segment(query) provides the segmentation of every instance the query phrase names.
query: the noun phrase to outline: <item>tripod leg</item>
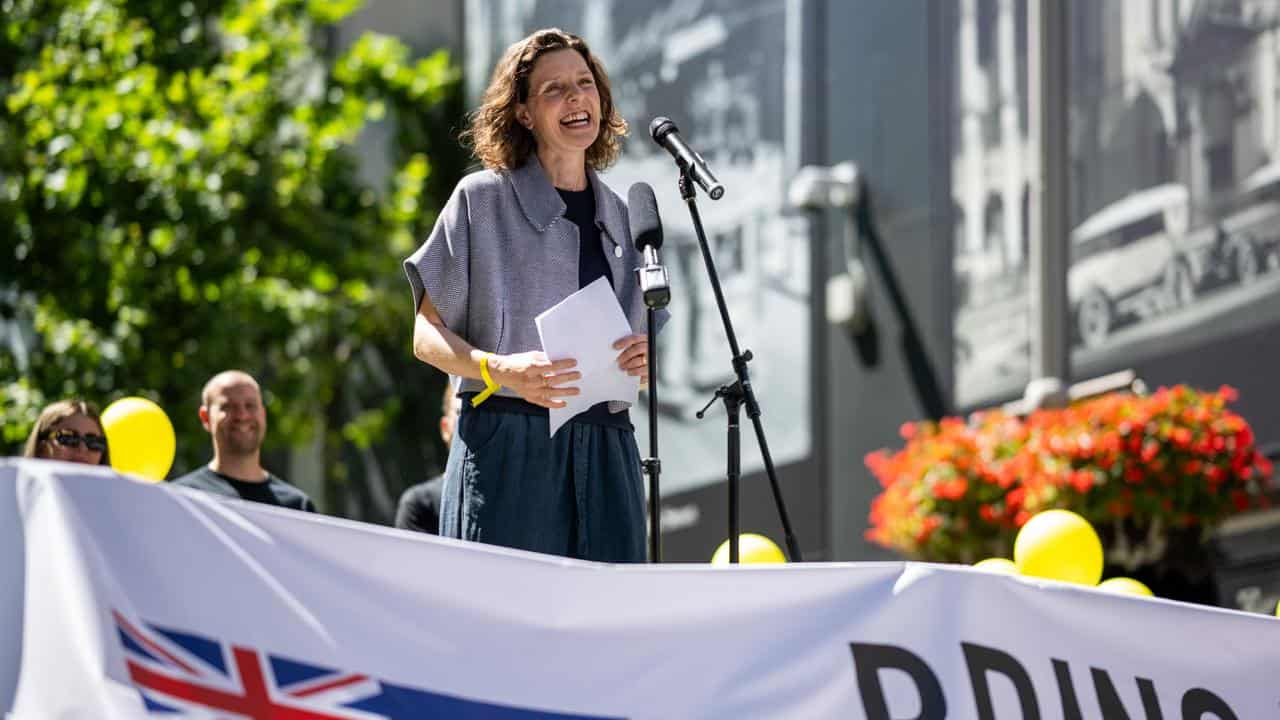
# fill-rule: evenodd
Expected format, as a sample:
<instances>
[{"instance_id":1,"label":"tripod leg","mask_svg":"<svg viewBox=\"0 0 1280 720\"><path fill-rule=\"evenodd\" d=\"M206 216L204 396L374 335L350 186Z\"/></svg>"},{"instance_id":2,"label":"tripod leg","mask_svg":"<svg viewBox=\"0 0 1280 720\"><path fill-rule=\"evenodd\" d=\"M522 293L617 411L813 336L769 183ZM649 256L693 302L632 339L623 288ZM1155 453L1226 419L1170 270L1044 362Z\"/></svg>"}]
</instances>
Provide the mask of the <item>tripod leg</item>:
<instances>
[{"instance_id":1,"label":"tripod leg","mask_svg":"<svg viewBox=\"0 0 1280 720\"><path fill-rule=\"evenodd\" d=\"M740 457L741 448L740 433L740 405L735 393L739 392L736 387L728 391L724 397L727 412L728 424L727 447L728 445L727 480L729 497L728 504L728 518L730 549L730 564L739 563L740 509L740 478L741 474Z\"/></svg>"},{"instance_id":2,"label":"tripod leg","mask_svg":"<svg viewBox=\"0 0 1280 720\"><path fill-rule=\"evenodd\" d=\"M759 415L754 414L752 420L760 451L763 459L780 519L784 532L784 539L788 550L789 560L793 562L802 562L803 558L792 528L774 468L772 459Z\"/></svg>"}]
</instances>

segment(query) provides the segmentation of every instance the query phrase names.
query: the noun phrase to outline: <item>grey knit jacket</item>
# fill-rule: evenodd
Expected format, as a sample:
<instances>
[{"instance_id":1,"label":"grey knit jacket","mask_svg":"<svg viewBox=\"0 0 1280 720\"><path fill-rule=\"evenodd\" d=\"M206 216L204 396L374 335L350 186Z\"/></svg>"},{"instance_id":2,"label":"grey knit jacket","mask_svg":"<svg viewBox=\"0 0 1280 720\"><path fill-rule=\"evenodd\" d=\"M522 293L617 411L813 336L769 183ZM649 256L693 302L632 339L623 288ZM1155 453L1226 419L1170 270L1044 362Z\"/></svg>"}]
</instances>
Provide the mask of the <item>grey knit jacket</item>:
<instances>
[{"instance_id":1,"label":"grey knit jacket","mask_svg":"<svg viewBox=\"0 0 1280 720\"><path fill-rule=\"evenodd\" d=\"M511 172L484 170L466 176L456 187L426 241L403 262L413 295L415 314L426 292L447 328L477 348L504 355L542 349L534 317L578 290L579 236L577 226L564 217L566 207L534 155L523 166ZM620 304L635 333L646 332L646 309L634 270L643 262L631 241L626 204L589 167L587 171L596 201L596 223ZM482 390L483 381L463 378L461 392ZM659 312L658 329L667 321L666 310ZM511 389L503 388L498 394L516 397Z\"/></svg>"}]
</instances>

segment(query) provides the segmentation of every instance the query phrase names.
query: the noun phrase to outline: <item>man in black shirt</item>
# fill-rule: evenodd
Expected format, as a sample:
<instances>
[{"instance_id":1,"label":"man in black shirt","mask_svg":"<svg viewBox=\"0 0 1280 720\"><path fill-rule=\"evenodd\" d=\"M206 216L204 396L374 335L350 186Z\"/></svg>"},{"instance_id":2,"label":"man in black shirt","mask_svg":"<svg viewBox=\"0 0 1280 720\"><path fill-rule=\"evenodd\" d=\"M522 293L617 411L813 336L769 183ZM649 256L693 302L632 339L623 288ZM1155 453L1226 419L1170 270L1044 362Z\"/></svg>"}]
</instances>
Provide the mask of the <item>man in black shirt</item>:
<instances>
[{"instance_id":1,"label":"man in black shirt","mask_svg":"<svg viewBox=\"0 0 1280 720\"><path fill-rule=\"evenodd\" d=\"M202 391L202 403L198 413L202 423L212 437L214 457L207 465L172 481L178 485L229 497L313 512L317 509L305 493L264 469L260 463L260 451L266 428L266 415L258 383L249 375L240 371L232 370L220 373L208 381Z\"/></svg>"},{"instance_id":2,"label":"man in black shirt","mask_svg":"<svg viewBox=\"0 0 1280 720\"><path fill-rule=\"evenodd\" d=\"M416 484L406 489L400 498L395 517L395 527L438 535L441 497L444 475L440 474L424 482ZM455 424L461 409L461 400L458 396L451 380L446 385L442 401L442 413L439 424L440 433L447 451L451 442Z\"/></svg>"}]
</instances>

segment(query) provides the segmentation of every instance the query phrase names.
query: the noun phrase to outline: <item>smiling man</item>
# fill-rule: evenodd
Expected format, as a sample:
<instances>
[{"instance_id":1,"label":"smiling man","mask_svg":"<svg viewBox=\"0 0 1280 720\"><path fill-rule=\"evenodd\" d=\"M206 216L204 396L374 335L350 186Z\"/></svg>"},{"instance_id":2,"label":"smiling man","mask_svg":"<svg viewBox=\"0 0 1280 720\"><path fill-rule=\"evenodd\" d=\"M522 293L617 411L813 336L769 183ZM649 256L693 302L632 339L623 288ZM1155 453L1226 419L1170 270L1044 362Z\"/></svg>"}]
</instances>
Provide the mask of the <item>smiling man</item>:
<instances>
[{"instance_id":1,"label":"smiling man","mask_svg":"<svg viewBox=\"0 0 1280 720\"><path fill-rule=\"evenodd\" d=\"M173 481L178 485L229 497L313 512L317 510L306 494L260 466L260 452L266 429L266 415L259 385L253 377L241 371L229 370L215 375L203 388L199 416L202 424L212 437L214 457L208 464Z\"/></svg>"}]
</instances>

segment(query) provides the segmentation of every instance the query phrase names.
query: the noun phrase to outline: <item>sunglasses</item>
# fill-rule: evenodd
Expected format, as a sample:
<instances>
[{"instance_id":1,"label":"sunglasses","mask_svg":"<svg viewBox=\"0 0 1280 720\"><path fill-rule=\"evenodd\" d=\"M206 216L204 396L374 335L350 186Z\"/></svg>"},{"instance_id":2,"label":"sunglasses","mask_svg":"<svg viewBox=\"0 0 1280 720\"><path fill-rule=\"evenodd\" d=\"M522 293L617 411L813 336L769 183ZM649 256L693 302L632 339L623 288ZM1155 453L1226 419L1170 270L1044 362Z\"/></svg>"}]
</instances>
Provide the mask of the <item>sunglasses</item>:
<instances>
[{"instance_id":1,"label":"sunglasses","mask_svg":"<svg viewBox=\"0 0 1280 720\"><path fill-rule=\"evenodd\" d=\"M94 434L81 434L73 430L60 430L50 433L45 433L45 437L63 447L74 449L80 447L82 443L87 450L97 452L104 452L107 448L107 442L105 436Z\"/></svg>"}]
</instances>

